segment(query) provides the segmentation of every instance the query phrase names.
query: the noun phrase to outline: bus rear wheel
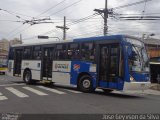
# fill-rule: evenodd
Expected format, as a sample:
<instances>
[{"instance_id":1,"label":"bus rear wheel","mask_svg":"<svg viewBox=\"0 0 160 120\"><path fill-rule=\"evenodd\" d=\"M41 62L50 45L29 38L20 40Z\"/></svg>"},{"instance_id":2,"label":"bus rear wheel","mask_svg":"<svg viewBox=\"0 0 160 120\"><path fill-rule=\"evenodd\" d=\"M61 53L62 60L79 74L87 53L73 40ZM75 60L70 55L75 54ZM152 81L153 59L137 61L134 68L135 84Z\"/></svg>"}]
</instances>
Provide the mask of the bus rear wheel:
<instances>
[{"instance_id":1,"label":"bus rear wheel","mask_svg":"<svg viewBox=\"0 0 160 120\"><path fill-rule=\"evenodd\" d=\"M83 76L79 79L78 88L81 90L79 91L86 92L93 92L94 90L92 81L90 76L89 75L85 75Z\"/></svg>"},{"instance_id":2,"label":"bus rear wheel","mask_svg":"<svg viewBox=\"0 0 160 120\"><path fill-rule=\"evenodd\" d=\"M24 78L23 78L25 83L28 84L32 84L33 83L32 78L31 72L28 70L24 72Z\"/></svg>"}]
</instances>

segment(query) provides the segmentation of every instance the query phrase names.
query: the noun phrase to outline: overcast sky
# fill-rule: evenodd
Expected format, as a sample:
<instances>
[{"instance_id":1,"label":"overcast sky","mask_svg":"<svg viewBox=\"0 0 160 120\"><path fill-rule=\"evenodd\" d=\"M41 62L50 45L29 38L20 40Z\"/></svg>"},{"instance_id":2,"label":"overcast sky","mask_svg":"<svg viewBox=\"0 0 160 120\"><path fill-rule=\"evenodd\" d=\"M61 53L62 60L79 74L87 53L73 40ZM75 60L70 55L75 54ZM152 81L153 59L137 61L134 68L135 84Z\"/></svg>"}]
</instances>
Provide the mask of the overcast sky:
<instances>
[{"instance_id":1,"label":"overcast sky","mask_svg":"<svg viewBox=\"0 0 160 120\"><path fill-rule=\"evenodd\" d=\"M82 37L98 36L103 35L103 21L102 16L98 15L91 18L82 22L75 23L73 22L80 19L94 14L94 9L104 8L105 4L105 0L1 0L0 5L0 39L5 38L10 40L16 37L19 37L22 33L23 42L27 43L32 42L41 42L44 40L38 40L36 37L39 35L47 35L51 37L58 37L62 40L63 34L61 29L56 28L56 26L63 26L63 17L66 16L67 21L66 25L70 28L67 32L67 39L70 39ZM117 14L115 17L109 17L108 22L108 34L127 34L141 37L143 33L148 34L155 33L155 37L159 38L160 28L160 20L144 21L133 21L121 20ZM132 16L136 14L141 15L142 13L147 14L151 16L160 16L160 0L153 0L148 2L133 6L119 9L115 9L114 12L120 14L131 14L129 15L122 15L125 16ZM108 8L113 8L140 1L143 0L108 0ZM49 18L53 19L47 22L54 22L52 23L39 24L33 25L27 24L23 24L23 20L29 20L33 19L37 19ZM54 40L53 38L48 40Z\"/></svg>"}]
</instances>

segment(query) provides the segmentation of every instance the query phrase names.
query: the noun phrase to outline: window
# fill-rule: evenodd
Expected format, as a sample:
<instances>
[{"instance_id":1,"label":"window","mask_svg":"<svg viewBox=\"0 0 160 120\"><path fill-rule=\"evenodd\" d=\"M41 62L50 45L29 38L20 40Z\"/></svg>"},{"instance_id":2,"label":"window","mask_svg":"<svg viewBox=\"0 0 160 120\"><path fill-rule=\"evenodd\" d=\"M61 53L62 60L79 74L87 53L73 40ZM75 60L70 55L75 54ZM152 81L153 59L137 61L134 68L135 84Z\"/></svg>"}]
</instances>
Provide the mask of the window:
<instances>
[{"instance_id":1,"label":"window","mask_svg":"<svg viewBox=\"0 0 160 120\"><path fill-rule=\"evenodd\" d=\"M24 49L24 54L23 58L26 59L31 59L31 47L27 47L25 48Z\"/></svg>"},{"instance_id":2,"label":"window","mask_svg":"<svg viewBox=\"0 0 160 120\"><path fill-rule=\"evenodd\" d=\"M119 68L119 75L122 79L124 75L124 62L123 49L124 48L120 47L120 55Z\"/></svg>"},{"instance_id":3,"label":"window","mask_svg":"<svg viewBox=\"0 0 160 120\"><path fill-rule=\"evenodd\" d=\"M68 58L73 60L74 59L80 59L81 58L80 53L79 44L77 43L71 43L70 45L69 43L68 50Z\"/></svg>"},{"instance_id":4,"label":"window","mask_svg":"<svg viewBox=\"0 0 160 120\"><path fill-rule=\"evenodd\" d=\"M109 73L113 75L116 75L117 73L117 68L118 64L117 66L118 62L119 48L118 46L112 46L111 49L110 60L111 58L110 65L110 69Z\"/></svg>"},{"instance_id":5,"label":"window","mask_svg":"<svg viewBox=\"0 0 160 120\"><path fill-rule=\"evenodd\" d=\"M40 60L41 58L41 47L40 46L36 46L34 47L33 48L33 59Z\"/></svg>"},{"instance_id":6,"label":"window","mask_svg":"<svg viewBox=\"0 0 160 120\"><path fill-rule=\"evenodd\" d=\"M81 53L82 57L82 60L86 60L93 61L95 56L94 57L95 53L95 48L94 44L89 42L90 43L82 43Z\"/></svg>"},{"instance_id":7,"label":"window","mask_svg":"<svg viewBox=\"0 0 160 120\"><path fill-rule=\"evenodd\" d=\"M60 44L56 46L55 58L58 60L63 60L67 59L67 55L66 44Z\"/></svg>"}]
</instances>

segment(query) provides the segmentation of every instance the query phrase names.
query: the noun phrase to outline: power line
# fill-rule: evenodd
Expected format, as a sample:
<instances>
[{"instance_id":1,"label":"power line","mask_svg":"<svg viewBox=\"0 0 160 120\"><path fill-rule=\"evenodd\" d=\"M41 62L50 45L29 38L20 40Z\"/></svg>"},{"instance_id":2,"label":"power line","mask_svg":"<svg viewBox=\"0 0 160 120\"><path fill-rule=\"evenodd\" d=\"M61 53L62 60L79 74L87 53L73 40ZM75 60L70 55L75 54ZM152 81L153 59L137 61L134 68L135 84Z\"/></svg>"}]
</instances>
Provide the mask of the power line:
<instances>
[{"instance_id":1,"label":"power line","mask_svg":"<svg viewBox=\"0 0 160 120\"><path fill-rule=\"evenodd\" d=\"M41 13L36 17L38 17L46 13L52 9L56 8L58 6L66 1L67 0L64 0L62 1L57 4L53 6Z\"/></svg>"},{"instance_id":2,"label":"power line","mask_svg":"<svg viewBox=\"0 0 160 120\"><path fill-rule=\"evenodd\" d=\"M69 24L67 25L70 26L81 22L85 22L83 21L88 20L98 15L99 14L95 13L93 14L88 16L80 19L76 20Z\"/></svg>"},{"instance_id":3,"label":"power line","mask_svg":"<svg viewBox=\"0 0 160 120\"><path fill-rule=\"evenodd\" d=\"M9 14L10 14L18 18L24 19L20 17L23 16L32 18L34 17L30 16L19 13L7 10L0 8L0 10L1 10L8 13Z\"/></svg>"},{"instance_id":4,"label":"power line","mask_svg":"<svg viewBox=\"0 0 160 120\"><path fill-rule=\"evenodd\" d=\"M20 31L19 31L16 33L8 37L13 37L18 34L23 32L30 28L32 26L28 26L28 27Z\"/></svg>"},{"instance_id":5,"label":"power line","mask_svg":"<svg viewBox=\"0 0 160 120\"><path fill-rule=\"evenodd\" d=\"M19 29L23 26L23 24L15 28L6 35L8 36L14 32Z\"/></svg>"},{"instance_id":6,"label":"power line","mask_svg":"<svg viewBox=\"0 0 160 120\"><path fill-rule=\"evenodd\" d=\"M121 16L122 15L141 15L141 13L137 14L139 13L135 14L116 14ZM153 15L160 14L160 13L144 13L144 15Z\"/></svg>"},{"instance_id":7,"label":"power line","mask_svg":"<svg viewBox=\"0 0 160 120\"><path fill-rule=\"evenodd\" d=\"M65 10L66 9L71 7L72 6L73 6L78 3L82 1L83 0L78 0L80 1L75 2L64 8L56 12L51 14L50 16L54 15Z\"/></svg>"},{"instance_id":8,"label":"power line","mask_svg":"<svg viewBox=\"0 0 160 120\"><path fill-rule=\"evenodd\" d=\"M115 7L110 9L113 9L111 10L121 9L126 7L130 7L135 5L142 4L142 3L151 1L153 0L144 0L137 2L128 4L126 5Z\"/></svg>"}]
</instances>

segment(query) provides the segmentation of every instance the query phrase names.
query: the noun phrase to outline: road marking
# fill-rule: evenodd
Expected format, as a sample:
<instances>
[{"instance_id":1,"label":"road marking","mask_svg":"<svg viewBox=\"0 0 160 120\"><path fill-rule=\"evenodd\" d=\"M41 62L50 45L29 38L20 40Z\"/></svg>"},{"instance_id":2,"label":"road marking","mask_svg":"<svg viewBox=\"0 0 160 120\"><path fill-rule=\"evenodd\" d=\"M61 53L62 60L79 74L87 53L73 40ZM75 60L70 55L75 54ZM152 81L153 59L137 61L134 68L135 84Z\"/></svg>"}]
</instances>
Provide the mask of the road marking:
<instances>
[{"instance_id":1,"label":"road marking","mask_svg":"<svg viewBox=\"0 0 160 120\"><path fill-rule=\"evenodd\" d=\"M0 96L0 101L3 100L9 99L8 98L4 96Z\"/></svg>"},{"instance_id":2,"label":"road marking","mask_svg":"<svg viewBox=\"0 0 160 120\"><path fill-rule=\"evenodd\" d=\"M38 90L34 89L30 87L23 87L23 88L36 94L42 96L47 95L49 95L45 93Z\"/></svg>"},{"instance_id":3,"label":"road marking","mask_svg":"<svg viewBox=\"0 0 160 120\"><path fill-rule=\"evenodd\" d=\"M21 83L19 84L17 83L13 84L6 84L0 85L0 87L13 86L18 86L25 85L27 84Z\"/></svg>"},{"instance_id":4,"label":"road marking","mask_svg":"<svg viewBox=\"0 0 160 120\"><path fill-rule=\"evenodd\" d=\"M82 92L74 90L70 90L64 89L66 90L73 93L82 93Z\"/></svg>"},{"instance_id":5,"label":"road marking","mask_svg":"<svg viewBox=\"0 0 160 120\"><path fill-rule=\"evenodd\" d=\"M50 91L51 92L53 92L59 94L66 94L66 93L52 88L49 88L41 86L36 86L39 88Z\"/></svg>"},{"instance_id":6,"label":"road marking","mask_svg":"<svg viewBox=\"0 0 160 120\"><path fill-rule=\"evenodd\" d=\"M1 91L0 93L0 97L2 95Z\"/></svg>"},{"instance_id":7,"label":"road marking","mask_svg":"<svg viewBox=\"0 0 160 120\"><path fill-rule=\"evenodd\" d=\"M9 90L11 92L17 96L22 98L26 97L30 97L29 96L16 89L12 87L6 87L5 89Z\"/></svg>"}]
</instances>

